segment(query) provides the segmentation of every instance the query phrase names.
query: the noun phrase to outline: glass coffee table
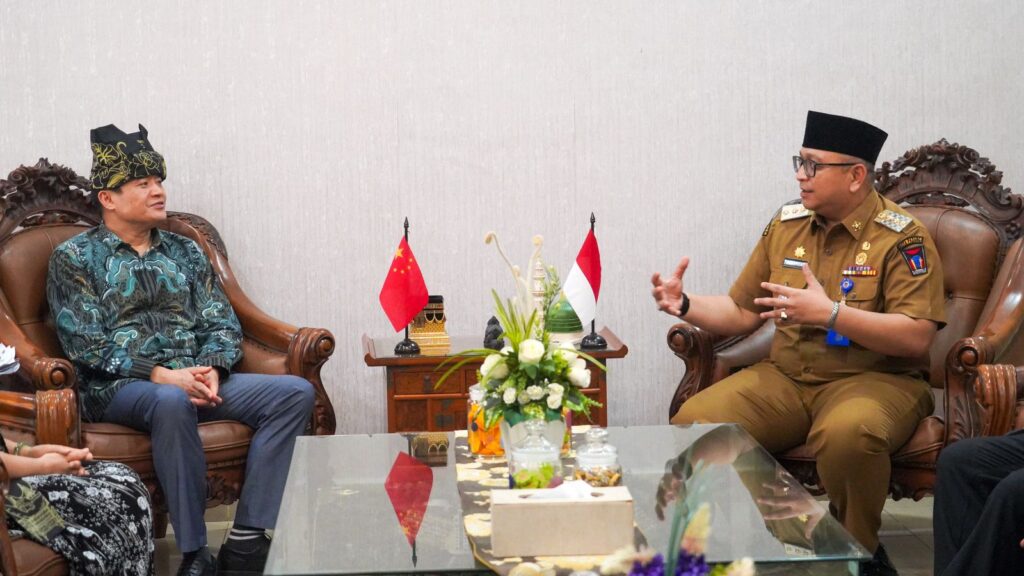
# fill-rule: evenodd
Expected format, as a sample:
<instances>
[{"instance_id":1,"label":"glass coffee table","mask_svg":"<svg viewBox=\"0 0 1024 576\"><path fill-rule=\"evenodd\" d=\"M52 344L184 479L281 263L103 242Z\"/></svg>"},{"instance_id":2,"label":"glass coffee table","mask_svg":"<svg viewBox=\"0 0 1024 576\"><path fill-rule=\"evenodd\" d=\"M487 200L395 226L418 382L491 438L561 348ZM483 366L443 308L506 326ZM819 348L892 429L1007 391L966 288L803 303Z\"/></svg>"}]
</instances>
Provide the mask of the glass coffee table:
<instances>
[{"instance_id":1,"label":"glass coffee table","mask_svg":"<svg viewBox=\"0 0 1024 576\"><path fill-rule=\"evenodd\" d=\"M355 574L484 574L492 572L475 558L465 532L456 474L455 433L447 433L448 452L430 456L430 482L405 483L421 487L413 492L396 490L393 476L396 464L407 461L415 436L396 434L301 437L297 441L265 574L272 575ZM758 574L858 574L859 563L871 557L826 510L826 504L815 500L754 440L736 425L696 425L687 427L667 426L610 427L607 441L618 448L624 481L633 496L635 521L650 547L665 551L680 485L711 505L712 523L705 554L709 562L723 562L749 556L756 562Z\"/></svg>"}]
</instances>

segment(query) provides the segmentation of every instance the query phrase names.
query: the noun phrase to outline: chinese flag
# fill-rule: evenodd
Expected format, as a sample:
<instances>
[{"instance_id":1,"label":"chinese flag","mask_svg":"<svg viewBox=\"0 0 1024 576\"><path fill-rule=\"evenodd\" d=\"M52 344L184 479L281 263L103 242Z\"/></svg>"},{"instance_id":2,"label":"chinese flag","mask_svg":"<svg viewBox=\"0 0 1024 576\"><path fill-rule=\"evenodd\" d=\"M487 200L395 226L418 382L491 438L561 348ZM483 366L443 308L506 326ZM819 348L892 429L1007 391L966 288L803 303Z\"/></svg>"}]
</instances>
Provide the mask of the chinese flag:
<instances>
[{"instance_id":1,"label":"chinese flag","mask_svg":"<svg viewBox=\"0 0 1024 576\"><path fill-rule=\"evenodd\" d=\"M396 251L380 293L379 298L381 305L396 331L400 331L411 322L414 317L424 308L428 301L428 292L421 272L415 260L407 241L403 237Z\"/></svg>"},{"instance_id":2,"label":"chinese flag","mask_svg":"<svg viewBox=\"0 0 1024 576\"><path fill-rule=\"evenodd\" d=\"M414 545L419 530L424 518L432 490L433 478L431 469L425 464L403 452L400 451L385 481L385 488L397 517L401 529L410 545Z\"/></svg>"}]
</instances>

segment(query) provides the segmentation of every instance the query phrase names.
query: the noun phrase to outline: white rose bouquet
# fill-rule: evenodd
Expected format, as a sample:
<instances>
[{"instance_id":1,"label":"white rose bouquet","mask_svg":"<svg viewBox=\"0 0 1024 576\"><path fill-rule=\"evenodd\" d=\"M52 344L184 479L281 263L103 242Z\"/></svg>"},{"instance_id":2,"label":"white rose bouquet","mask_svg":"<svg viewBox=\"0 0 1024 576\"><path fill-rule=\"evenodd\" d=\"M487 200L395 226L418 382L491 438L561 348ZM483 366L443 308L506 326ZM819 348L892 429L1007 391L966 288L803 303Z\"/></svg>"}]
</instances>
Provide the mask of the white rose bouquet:
<instances>
[{"instance_id":1,"label":"white rose bouquet","mask_svg":"<svg viewBox=\"0 0 1024 576\"><path fill-rule=\"evenodd\" d=\"M485 237L485 243L494 243L511 271L516 284L517 296L504 302L492 289L497 317L501 325L507 345L499 351L484 348L461 351L445 362L456 362L437 382L438 387L454 372L466 363L484 357L477 375L485 394L484 401L485 426L489 428L503 419L511 426L528 419L556 420L561 418L564 409L589 417L590 408L601 405L581 392L590 385L591 375L587 360L604 371L604 366L592 357L575 349L571 344L552 345L538 310L519 268L508 261L498 244L496 235L492 232ZM558 275L549 267L545 281L545 301L542 305L546 310L559 291ZM534 239L535 250L527 269L532 270L538 258L543 239L538 235Z\"/></svg>"}]
</instances>

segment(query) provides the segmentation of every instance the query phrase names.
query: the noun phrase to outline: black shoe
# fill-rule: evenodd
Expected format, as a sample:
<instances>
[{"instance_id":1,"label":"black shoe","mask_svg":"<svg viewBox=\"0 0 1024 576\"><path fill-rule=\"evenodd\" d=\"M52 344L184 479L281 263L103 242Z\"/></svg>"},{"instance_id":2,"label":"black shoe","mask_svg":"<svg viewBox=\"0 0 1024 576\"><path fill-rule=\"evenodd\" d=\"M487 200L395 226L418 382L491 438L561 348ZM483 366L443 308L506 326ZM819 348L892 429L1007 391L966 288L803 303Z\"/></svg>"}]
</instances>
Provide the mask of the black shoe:
<instances>
[{"instance_id":1,"label":"black shoe","mask_svg":"<svg viewBox=\"0 0 1024 576\"><path fill-rule=\"evenodd\" d=\"M861 572L862 576L898 576L898 572L891 562L884 547L879 543L878 547L871 561L864 564Z\"/></svg>"},{"instance_id":2,"label":"black shoe","mask_svg":"<svg viewBox=\"0 0 1024 576\"><path fill-rule=\"evenodd\" d=\"M229 539L220 547L218 558L219 576L257 576L262 575L270 548L271 538L264 534L258 537L246 540L235 540Z\"/></svg>"},{"instance_id":3,"label":"black shoe","mask_svg":"<svg viewBox=\"0 0 1024 576\"><path fill-rule=\"evenodd\" d=\"M182 561L177 572L177 576L217 576L217 561L210 551L208 547L204 546L194 553L190 559Z\"/></svg>"}]
</instances>

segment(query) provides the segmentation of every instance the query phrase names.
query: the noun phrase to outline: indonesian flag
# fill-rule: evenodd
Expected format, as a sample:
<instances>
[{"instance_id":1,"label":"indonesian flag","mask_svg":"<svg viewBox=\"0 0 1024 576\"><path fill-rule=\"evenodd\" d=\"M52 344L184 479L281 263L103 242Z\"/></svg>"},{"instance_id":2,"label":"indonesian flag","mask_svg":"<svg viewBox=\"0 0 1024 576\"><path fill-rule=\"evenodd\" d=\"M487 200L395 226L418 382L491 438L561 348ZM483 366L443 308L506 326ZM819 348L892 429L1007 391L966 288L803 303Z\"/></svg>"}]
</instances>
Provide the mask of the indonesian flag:
<instances>
[{"instance_id":1,"label":"indonesian flag","mask_svg":"<svg viewBox=\"0 0 1024 576\"><path fill-rule=\"evenodd\" d=\"M601 281L601 266L600 255L597 240L591 228L576 258L575 262L564 283L563 290L567 299L579 318L582 324L587 325L596 315L596 307Z\"/></svg>"},{"instance_id":2,"label":"indonesian flag","mask_svg":"<svg viewBox=\"0 0 1024 576\"><path fill-rule=\"evenodd\" d=\"M411 322L414 317L423 309L428 302L428 292L421 272L413 256L412 251L404 237L396 250L388 273L379 295L381 305L396 331L400 331Z\"/></svg>"}]
</instances>

